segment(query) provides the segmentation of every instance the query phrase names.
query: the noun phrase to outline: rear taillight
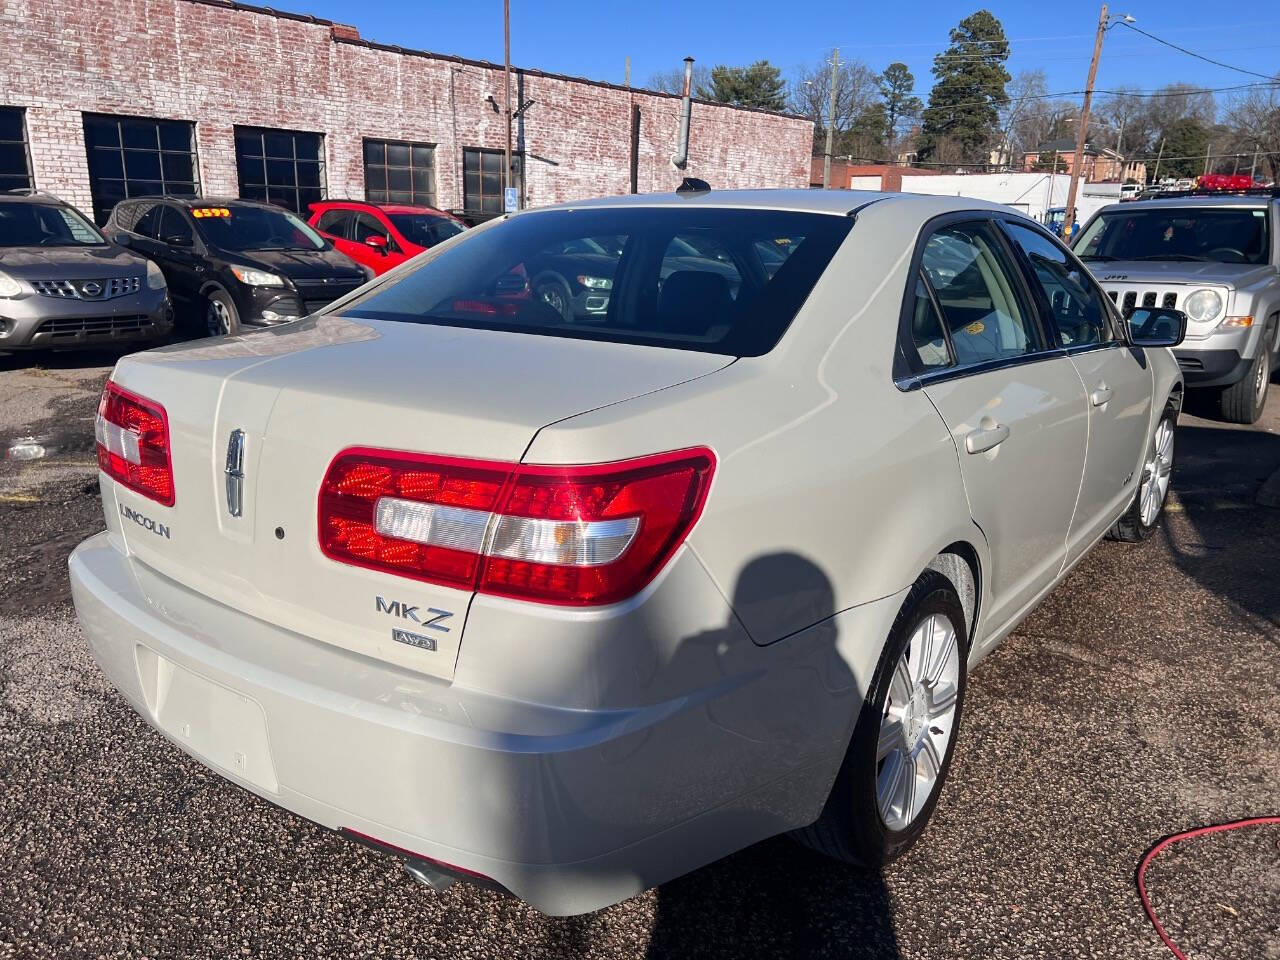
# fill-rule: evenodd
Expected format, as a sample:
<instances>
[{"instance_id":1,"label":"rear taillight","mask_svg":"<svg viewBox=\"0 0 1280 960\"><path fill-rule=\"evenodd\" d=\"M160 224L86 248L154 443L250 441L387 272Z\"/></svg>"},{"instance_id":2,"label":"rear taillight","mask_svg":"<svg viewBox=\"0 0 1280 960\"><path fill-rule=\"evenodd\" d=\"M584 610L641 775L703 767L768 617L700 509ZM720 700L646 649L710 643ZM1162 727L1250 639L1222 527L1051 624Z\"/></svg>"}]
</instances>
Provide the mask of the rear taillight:
<instances>
[{"instance_id":1,"label":"rear taillight","mask_svg":"<svg viewBox=\"0 0 1280 960\"><path fill-rule=\"evenodd\" d=\"M321 549L329 558L448 586L556 604L599 605L631 597L650 582L689 533L704 504L716 461L710 449L697 448L601 465L541 466L468 460L368 449L345 450L333 461L321 486L318 523Z\"/></svg>"},{"instance_id":2,"label":"rear taillight","mask_svg":"<svg viewBox=\"0 0 1280 960\"><path fill-rule=\"evenodd\" d=\"M125 390L108 379L102 394L95 423L98 463L102 471L131 490L167 506L174 506L175 496L167 417L164 409L160 404Z\"/></svg>"}]
</instances>

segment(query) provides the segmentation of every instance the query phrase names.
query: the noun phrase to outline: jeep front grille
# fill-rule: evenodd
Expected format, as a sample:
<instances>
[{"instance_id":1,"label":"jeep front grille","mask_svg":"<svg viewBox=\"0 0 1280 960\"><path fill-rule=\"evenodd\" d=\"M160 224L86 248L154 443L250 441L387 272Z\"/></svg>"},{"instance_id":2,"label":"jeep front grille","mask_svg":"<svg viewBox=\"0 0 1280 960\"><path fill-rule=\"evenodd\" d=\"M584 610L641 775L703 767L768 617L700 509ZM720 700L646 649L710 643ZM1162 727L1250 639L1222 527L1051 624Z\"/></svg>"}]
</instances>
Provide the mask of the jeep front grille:
<instances>
[{"instance_id":1,"label":"jeep front grille","mask_svg":"<svg viewBox=\"0 0 1280 960\"><path fill-rule=\"evenodd\" d=\"M141 277L117 277L108 279L66 280L40 280L32 281L32 285L38 293L47 296L68 299L101 301L137 293L141 287Z\"/></svg>"}]
</instances>

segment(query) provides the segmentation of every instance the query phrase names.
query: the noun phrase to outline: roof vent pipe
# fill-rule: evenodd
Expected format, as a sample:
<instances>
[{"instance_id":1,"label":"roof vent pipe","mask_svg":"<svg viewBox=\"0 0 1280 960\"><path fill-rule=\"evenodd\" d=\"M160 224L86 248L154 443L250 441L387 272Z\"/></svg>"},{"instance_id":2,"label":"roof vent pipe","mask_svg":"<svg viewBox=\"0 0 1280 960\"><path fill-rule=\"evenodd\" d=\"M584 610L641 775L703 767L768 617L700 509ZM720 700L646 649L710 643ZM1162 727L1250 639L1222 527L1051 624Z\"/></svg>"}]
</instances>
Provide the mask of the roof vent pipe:
<instances>
[{"instance_id":1,"label":"roof vent pipe","mask_svg":"<svg viewBox=\"0 0 1280 960\"><path fill-rule=\"evenodd\" d=\"M680 131L678 151L672 158L674 165L682 169L687 165L688 157L689 139L691 112L691 99L692 71L694 58L687 56L684 60L685 66L683 88Z\"/></svg>"}]
</instances>

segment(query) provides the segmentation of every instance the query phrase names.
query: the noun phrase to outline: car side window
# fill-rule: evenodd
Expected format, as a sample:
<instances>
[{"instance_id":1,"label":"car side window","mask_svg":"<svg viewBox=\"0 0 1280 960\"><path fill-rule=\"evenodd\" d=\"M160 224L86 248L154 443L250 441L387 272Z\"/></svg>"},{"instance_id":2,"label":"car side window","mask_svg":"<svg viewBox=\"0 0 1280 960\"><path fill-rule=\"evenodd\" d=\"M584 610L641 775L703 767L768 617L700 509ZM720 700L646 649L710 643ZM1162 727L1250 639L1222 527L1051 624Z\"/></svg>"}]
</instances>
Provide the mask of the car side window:
<instances>
[{"instance_id":1,"label":"car side window","mask_svg":"<svg viewBox=\"0 0 1280 960\"><path fill-rule=\"evenodd\" d=\"M347 234L347 227L350 217L349 211L335 209L324 212L316 223L316 229L336 237L345 238Z\"/></svg>"},{"instance_id":2,"label":"car side window","mask_svg":"<svg viewBox=\"0 0 1280 960\"><path fill-rule=\"evenodd\" d=\"M927 239L922 256L922 268L939 304L957 364L964 366L1019 357L1038 352L1042 347L1034 320L1018 299L1014 278L993 224L985 220L942 227Z\"/></svg>"},{"instance_id":3,"label":"car side window","mask_svg":"<svg viewBox=\"0 0 1280 960\"><path fill-rule=\"evenodd\" d=\"M163 207L162 211L158 234L159 238L165 242L182 246L188 246L194 243L193 230L183 214L174 207Z\"/></svg>"},{"instance_id":4,"label":"car side window","mask_svg":"<svg viewBox=\"0 0 1280 960\"><path fill-rule=\"evenodd\" d=\"M1051 240L1037 231L1019 224L1007 223L1007 228L1013 241L1026 255L1033 269L1035 278L1053 315L1064 347L1074 347L1108 343L1115 339L1103 295L1081 264Z\"/></svg>"},{"instance_id":5,"label":"car side window","mask_svg":"<svg viewBox=\"0 0 1280 960\"><path fill-rule=\"evenodd\" d=\"M927 369L947 367L953 362L939 315L923 275L917 274L912 308L911 329L913 346L921 364Z\"/></svg>"},{"instance_id":6,"label":"car side window","mask_svg":"<svg viewBox=\"0 0 1280 960\"><path fill-rule=\"evenodd\" d=\"M146 238L159 238L159 223L162 207L158 204L153 204L142 211L131 231Z\"/></svg>"},{"instance_id":7,"label":"car side window","mask_svg":"<svg viewBox=\"0 0 1280 960\"><path fill-rule=\"evenodd\" d=\"M363 243L369 236L377 236L388 237L388 229L374 217L366 213L358 213L355 218L354 233L351 238L354 242Z\"/></svg>"}]
</instances>

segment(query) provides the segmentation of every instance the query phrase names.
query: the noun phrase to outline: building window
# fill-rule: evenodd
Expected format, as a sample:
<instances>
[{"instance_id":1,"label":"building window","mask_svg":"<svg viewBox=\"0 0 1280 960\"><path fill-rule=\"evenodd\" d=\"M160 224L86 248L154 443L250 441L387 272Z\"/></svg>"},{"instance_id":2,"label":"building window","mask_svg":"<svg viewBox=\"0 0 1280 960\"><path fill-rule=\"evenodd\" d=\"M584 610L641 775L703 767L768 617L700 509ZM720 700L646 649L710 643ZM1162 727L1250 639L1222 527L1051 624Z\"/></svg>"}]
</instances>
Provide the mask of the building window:
<instances>
[{"instance_id":1,"label":"building window","mask_svg":"<svg viewBox=\"0 0 1280 960\"><path fill-rule=\"evenodd\" d=\"M234 133L240 198L271 202L303 215L307 212L308 205L323 198L325 181L323 139L321 134L274 129L242 127L236 126Z\"/></svg>"},{"instance_id":2,"label":"building window","mask_svg":"<svg viewBox=\"0 0 1280 960\"><path fill-rule=\"evenodd\" d=\"M504 212L503 193L503 177L504 151L467 148L463 152L464 184L464 211L469 214L500 214ZM519 154L512 154L512 186L521 187L522 179L522 164Z\"/></svg>"},{"instance_id":3,"label":"building window","mask_svg":"<svg viewBox=\"0 0 1280 960\"><path fill-rule=\"evenodd\" d=\"M24 109L16 107L0 107L0 193L12 190L33 188L24 123Z\"/></svg>"},{"instance_id":4,"label":"building window","mask_svg":"<svg viewBox=\"0 0 1280 960\"><path fill-rule=\"evenodd\" d=\"M435 206L435 183L434 146L427 144L366 139L364 144L365 199L371 202L409 203Z\"/></svg>"},{"instance_id":5,"label":"building window","mask_svg":"<svg viewBox=\"0 0 1280 960\"><path fill-rule=\"evenodd\" d=\"M127 197L169 195L198 196L200 192L194 142L194 124L190 122L109 115L85 114L83 118L94 217L98 224L104 224L115 204Z\"/></svg>"}]
</instances>

